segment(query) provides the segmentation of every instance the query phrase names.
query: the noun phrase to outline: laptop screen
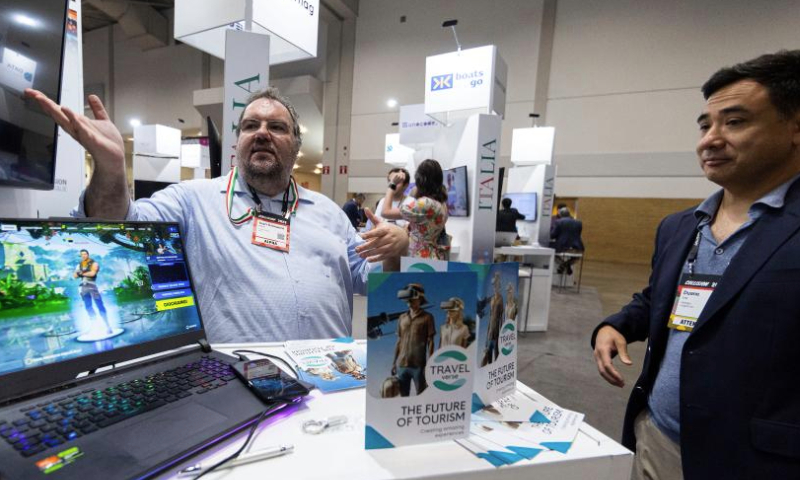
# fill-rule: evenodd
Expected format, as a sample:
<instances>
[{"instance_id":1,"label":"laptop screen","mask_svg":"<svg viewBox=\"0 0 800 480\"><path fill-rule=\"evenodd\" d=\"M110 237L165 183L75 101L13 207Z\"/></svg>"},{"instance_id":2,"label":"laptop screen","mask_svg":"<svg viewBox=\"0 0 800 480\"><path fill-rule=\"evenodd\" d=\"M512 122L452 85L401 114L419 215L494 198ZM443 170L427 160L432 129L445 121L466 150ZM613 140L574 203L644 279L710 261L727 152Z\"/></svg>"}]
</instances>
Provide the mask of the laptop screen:
<instances>
[{"instance_id":1,"label":"laptop screen","mask_svg":"<svg viewBox=\"0 0 800 480\"><path fill-rule=\"evenodd\" d=\"M202 326L184 255L183 241L177 225L160 223L102 223L0 220L0 375L25 369L39 367L201 330Z\"/></svg>"}]
</instances>

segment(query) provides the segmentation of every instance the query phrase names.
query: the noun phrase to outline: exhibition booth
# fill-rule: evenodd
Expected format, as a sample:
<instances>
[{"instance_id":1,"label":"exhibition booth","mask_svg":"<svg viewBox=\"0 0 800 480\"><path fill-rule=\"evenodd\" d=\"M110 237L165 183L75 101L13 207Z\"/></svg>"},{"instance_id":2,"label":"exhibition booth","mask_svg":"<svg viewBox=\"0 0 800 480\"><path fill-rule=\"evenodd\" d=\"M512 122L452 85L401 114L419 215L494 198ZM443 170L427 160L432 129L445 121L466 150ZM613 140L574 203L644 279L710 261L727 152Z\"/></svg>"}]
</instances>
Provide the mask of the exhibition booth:
<instances>
[{"instance_id":1,"label":"exhibition booth","mask_svg":"<svg viewBox=\"0 0 800 480\"><path fill-rule=\"evenodd\" d=\"M424 102L400 106L396 131L377 140L386 147L374 170L401 167L413 176L422 161L435 158L443 172L450 260L402 256L397 273L357 258L363 243L348 225L335 225L339 209L290 178L277 195L266 196L242 179L237 161L240 122L249 95L278 83L319 107L326 88L318 80L276 81L269 76L274 66L317 58L321 0L257 1L175 0L173 39L224 61L223 88L196 90L194 100L207 134L186 136L179 129L159 124L134 125L131 140L133 192L115 192L142 201L123 218L82 218L85 184L84 148L50 118L69 125L73 114L55 114L26 89L35 89L75 112L84 111L81 1L0 0L15 16L0 19L3 49L0 91L0 294L0 478L188 478L249 478L264 476L321 479L508 478L629 479L634 454L585 422L583 413L569 410L518 381L520 336L547 331L555 258L549 245L556 173L553 154L555 129L548 127L513 129L509 167L500 158L508 68L496 44L457 50L425 57ZM501 200L509 198L520 213L515 232L495 233ZM270 137L295 134L292 127L270 118ZM198 190L181 190L188 174Z\"/></svg>"}]
</instances>

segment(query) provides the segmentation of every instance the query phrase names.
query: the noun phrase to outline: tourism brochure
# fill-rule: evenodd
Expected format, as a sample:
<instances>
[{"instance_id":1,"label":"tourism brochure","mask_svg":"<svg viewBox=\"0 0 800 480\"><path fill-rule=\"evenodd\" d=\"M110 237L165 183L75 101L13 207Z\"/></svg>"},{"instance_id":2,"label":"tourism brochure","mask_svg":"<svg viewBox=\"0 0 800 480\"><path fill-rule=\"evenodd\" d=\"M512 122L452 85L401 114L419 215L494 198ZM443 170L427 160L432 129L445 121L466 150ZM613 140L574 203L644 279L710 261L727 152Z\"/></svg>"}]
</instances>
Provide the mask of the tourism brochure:
<instances>
[{"instance_id":1,"label":"tourism brochure","mask_svg":"<svg viewBox=\"0 0 800 480\"><path fill-rule=\"evenodd\" d=\"M509 395L497 400L483 409L474 413L473 421L479 421L483 420L492 421L519 422L544 423L549 423L550 421L543 412L544 407L553 404L541 398L531 397L518 389Z\"/></svg>"},{"instance_id":2,"label":"tourism brochure","mask_svg":"<svg viewBox=\"0 0 800 480\"><path fill-rule=\"evenodd\" d=\"M323 393L362 387L366 386L367 360L364 345L358 343L349 337L332 339L289 341L285 342L285 351L298 367L298 373L301 379L316 386Z\"/></svg>"},{"instance_id":3,"label":"tourism brochure","mask_svg":"<svg viewBox=\"0 0 800 480\"><path fill-rule=\"evenodd\" d=\"M495 443L471 434L468 438L454 440L455 442L474 454L479 458L483 459L496 467L513 464L526 459L526 457Z\"/></svg>"},{"instance_id":4,"label":"tourism brochure","mask_svg":"<svg viewBox=\"0 0 800 480\"><path fill-rule=\"evenodd\" d=\"M367 306L367 357L371 372L367 380L365 449L375 449L464 438L469 435L476 350L475 332L477 287L476 273L374 273L369 275Z\"/></svg>"},{"instance_id":5,"label":"tourism brochure","mask_svg":"<svg viewBox=\"0 0 800 480\"><path fill-rule=\"evenodd\" d=\"M494 429L519 438L533 444L537 444L545 448L567 454L583 422L584 414L559 407L535 392L525 393L518 391L514 395L502 400L507 406L498 408L498 401L491 405L495 411L482 411L473 415L473 424L484 422ZM528 419L545 417L548 421L535 422L527 421L513 421L509 419L525 418L526 415L531 415ZM515 404L521 413L513 413ZM532 409L531 405L535 405L535 412L531 414ZM497 414L500 410L508 415ZM526 396L531 403L522 398Z\"/></svg>"},{"instance_id":6,"label":"tourism brochure","mask_svg":"<svg viewBox=\"0 0 800 480\"><path fill-rule=\"evenodd\" d=\"M516 389L517 369L517 326L518 306L521 299L518 293L518 284L519 264L514 262L490 264L475 264L405 257L401 259L401 271L410 272L432 272L436 271L459 272L475 272L477 276L477 327L477 367L472 407L473 412L480 410L498 399L510 394Z\"/></svg>"},{"instance_id":7,"label":"tourism brochure","mask_svg":"<svg viewBox=\"0 0 800 480\"><path fill-rule=\"evenodd\" d=\"M510 434L506 431L500 429L495 426L494 422L481 422L473 420L470 431L472 435L468 438L478 437L484 439L522 456L527 459L533 459L540 453L546 449L540 445Z\"/></svg>"}]
</instances>

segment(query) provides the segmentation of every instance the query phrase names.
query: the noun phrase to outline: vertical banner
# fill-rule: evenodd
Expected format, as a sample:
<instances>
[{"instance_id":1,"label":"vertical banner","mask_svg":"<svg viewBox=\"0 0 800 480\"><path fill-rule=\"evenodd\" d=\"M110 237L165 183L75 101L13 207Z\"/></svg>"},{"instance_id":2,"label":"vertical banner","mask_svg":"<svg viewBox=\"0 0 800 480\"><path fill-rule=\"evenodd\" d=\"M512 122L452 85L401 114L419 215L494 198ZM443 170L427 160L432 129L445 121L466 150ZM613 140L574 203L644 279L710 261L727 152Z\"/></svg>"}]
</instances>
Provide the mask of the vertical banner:
<instances>
[{"instance_id":1,"label":"vertical banner","mask_svg":"<svg viewBox=\"0 0 800 480\"><path fill-rule=\"evenodd\" d=\"M492 264L495 239L495 228L497 209L497 199L499 194L497 190L498 182L501 127L501 118L493 115L479 115L477 138L476 166L472 184L472 205L475 205L471 218L472 228L471 263Z\"/></svg>"},{"instance_id":2,"label":"vertical banner","mask_svg":"<svg viewBox=\"0 0 800 480\"><path fill-rule=\"evenodd\" d=\"M240 116L245 108L247 99L252 93L266 89L269 85L269 65L270 37L266 35L235 30L226 30L225 43L224 89L222 139L222 154L221 171L224 176L235 163L236 130Z\"/></svg>"},{"instance_id":3,"label":"vertical banner","mask_svg":"<svg viewBox=\"0 0 800 480\"><path fill-rule=\"evenodd\" d=\"M538 243L543 246L549 245L550 239L550 227L552 219L553 201L554 197L555 169L555 165L543 165L537 168L544 169L543 176L542 198L541 205L541 212L539 222Z\"/></svg>"},{"instance_id":4,"label":"vertical banner","mask_svg":"<svg viewBox=\"0 0 800 480\"><path fill-rule=\"evenodd\" d=\"M374 273L369 275L367 313L367 362L369 369L367 382L365 449L391 448L399 446L468 437L475 365L477 277L473 272L437 273Z\"/></svg>"}]
</instances>

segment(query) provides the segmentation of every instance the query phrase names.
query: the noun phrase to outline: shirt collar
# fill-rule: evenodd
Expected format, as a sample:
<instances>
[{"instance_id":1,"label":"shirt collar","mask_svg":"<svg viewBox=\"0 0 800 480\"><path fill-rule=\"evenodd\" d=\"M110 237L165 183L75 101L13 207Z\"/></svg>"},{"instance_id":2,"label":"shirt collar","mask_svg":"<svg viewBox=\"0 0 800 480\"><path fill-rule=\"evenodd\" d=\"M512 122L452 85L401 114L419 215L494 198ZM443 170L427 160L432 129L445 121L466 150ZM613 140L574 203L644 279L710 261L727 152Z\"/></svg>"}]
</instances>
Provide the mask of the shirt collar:
<instances>
[{"instance_id":1,"label":"shirt collar","mask_svg":"<svg viewBox=\"0 0 800 480\"><path fill-rule=\"evenodd\" d=\"M245 181L242 179L241 172L234 187L234 193L250 196L250 192ZM297 184L300 203L314 204L314 201L310 197L308 190ZM220 177L223 181L221 183L220 191L224 193L227 189L228 175L224 175L226 176ZM277 193L277 195L270 197L271 201L282 202L283 200L283 192Z\"/></svg>"},{"instance_id":2,"label":"shirt collar","mask_svg":"<svg viewBox=\"0 0 800 480\"><path fill-rule=\"evenodd\" d=\"M750 208L748 214L751 219L757 218L767 207L775 209L779 209L783 207L785 203L785 197L790 187L800 178L800 173L786 182L780 185L757 200L753 204ZM706 223L710 222L718 209L723 196L723 190L719 190L707 198L696 208L694 213L696 218L701 219L701 226Z\"/></svg>"}]
</instances>

